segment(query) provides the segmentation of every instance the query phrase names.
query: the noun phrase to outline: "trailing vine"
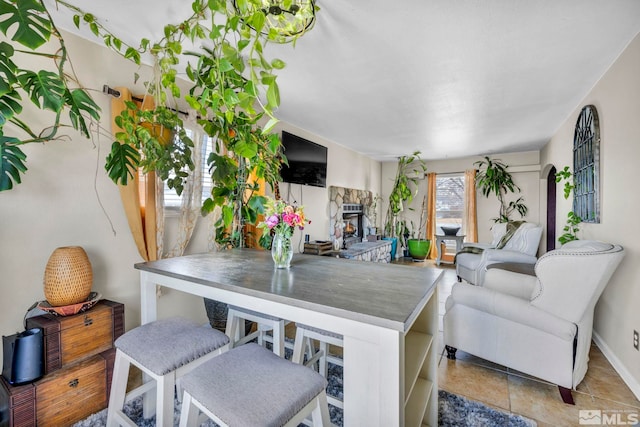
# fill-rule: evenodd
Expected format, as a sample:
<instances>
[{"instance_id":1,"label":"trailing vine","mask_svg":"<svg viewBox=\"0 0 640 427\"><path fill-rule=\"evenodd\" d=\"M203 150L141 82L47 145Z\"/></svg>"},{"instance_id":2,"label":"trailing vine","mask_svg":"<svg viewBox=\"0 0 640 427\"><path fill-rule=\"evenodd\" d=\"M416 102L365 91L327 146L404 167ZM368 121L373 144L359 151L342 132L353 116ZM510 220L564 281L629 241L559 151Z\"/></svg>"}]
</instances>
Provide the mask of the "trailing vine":
<instances>
[{"instance_id":1,"label":"trailing vine","mask_svg":"<svg viewBox=\"0 0 640 427\"><path fill-rule=\"evenodd\" d=\"M576 214L572 209L567 215L567 221L563 229L563 233L557 240L563 245L568 242L576 240L579 240L577 234L580 230L580 225L582 221L582 218ZM569 169L569 166L565 166L564 169L556 173L556 183L560 183L564 182L563 189L563 195L566 201L570 196L575 187L572 173Z\"/></svg>"}]
</instances>

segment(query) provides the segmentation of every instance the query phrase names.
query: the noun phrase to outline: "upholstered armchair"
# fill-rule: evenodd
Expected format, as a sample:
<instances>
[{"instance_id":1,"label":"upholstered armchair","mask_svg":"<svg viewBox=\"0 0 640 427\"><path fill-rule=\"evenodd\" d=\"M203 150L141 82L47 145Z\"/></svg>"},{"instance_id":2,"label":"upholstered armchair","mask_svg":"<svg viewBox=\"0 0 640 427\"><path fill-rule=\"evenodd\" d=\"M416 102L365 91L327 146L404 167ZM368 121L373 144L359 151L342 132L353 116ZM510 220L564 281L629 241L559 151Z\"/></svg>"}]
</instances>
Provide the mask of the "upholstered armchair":
<instances>
[{"instance_id":1,"label":"upholstered armchair","mask_svg":"<svg viewBox=\"0 0 640 427\"><path fill-rule=\"evenodd\" d=\"M456 271L459 281L463 279L471 284L482 286L487 267L492 264L501 263L535 264L537 259L537 253L543 230L541 225L525 222L518 227L513 235L504 243L504 239L507 232L507 223L496 223L491 230L493 238L491 244L473 243L465 243L461 251L456 256Z\"/></svg>"},{"instance_id":2,"label":"upholstered armchair","mask_svg":"<svg viewBox=\"0 0 640 427\"><path fill-rule=\"evenodd\" d=\"M588 366L588 354L591 343L594 308L601 294L624 255L622 246L594 241L578 240L569 243L540 257L535 266L535 276L494 268L488 270L483 287L460 283L454 284L451 295L447 300L444 318L444 341L450 359L455 359L455 350L459 349L482 358L542 379L558 385L563 399L567 403L574 403L570 392L584 379Z\"/></svg>"}]
</instances>

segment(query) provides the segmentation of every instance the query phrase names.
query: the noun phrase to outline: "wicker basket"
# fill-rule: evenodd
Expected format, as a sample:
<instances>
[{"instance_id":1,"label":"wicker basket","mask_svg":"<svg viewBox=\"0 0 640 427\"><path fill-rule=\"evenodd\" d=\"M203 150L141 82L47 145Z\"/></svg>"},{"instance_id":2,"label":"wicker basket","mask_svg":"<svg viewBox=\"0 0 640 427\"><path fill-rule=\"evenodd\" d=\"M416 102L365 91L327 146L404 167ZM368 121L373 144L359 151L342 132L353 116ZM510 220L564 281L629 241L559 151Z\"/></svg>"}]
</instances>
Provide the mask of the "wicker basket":
<instances>
[{"instance_id":1,"label":"wicker basket","mask_svg":"<svg viewBox=\"0 0 640 427\"><path fill-rule=\"evenodd\" d=\"M93 278L92 269L91 264L87 255L83 248L78 246L72 246L68 247L61 247L54 250L47 263L44 276L44 296L51 306L55 307L64 306L81 303L87 300L91 291Z\"/></svg>"}]
</instances>

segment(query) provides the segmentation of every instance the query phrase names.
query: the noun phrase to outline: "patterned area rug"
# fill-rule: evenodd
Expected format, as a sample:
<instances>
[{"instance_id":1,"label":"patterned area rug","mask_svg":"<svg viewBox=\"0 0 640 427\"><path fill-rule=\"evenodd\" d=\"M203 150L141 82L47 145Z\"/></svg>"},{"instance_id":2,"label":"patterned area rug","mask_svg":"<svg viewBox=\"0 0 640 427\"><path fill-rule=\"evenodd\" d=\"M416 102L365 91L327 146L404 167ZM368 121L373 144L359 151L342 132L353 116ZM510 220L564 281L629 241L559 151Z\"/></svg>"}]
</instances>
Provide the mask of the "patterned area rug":
<instances>
[{"instance_id":1,"label":"patterned area rug","mask_svg":"<svg viewBox=\"0 0 640 427\"><path fill-rule=\"evenodd\" d=\"M532 427L538 424L534 421L524 417L507 413L492 409L481 403L447 392L443 390L439 390L438 397L439 406L438 411L438 425L445 427L472 426L475 427L493 427L497 426L510 427Z\"/></svg>"},{"instance_id":2,"label":"patterned area rug","mask_svg":"<svg viewBox=\"0 0 640 427\"><path fill-rule=\"evenodd\" d=\"M512 427L531 427L536 426L535 422L526 418L498 411L488 407L478 402L472 401L460 396L441 390L439 392L438 425L445 427L462 427L466 426L479 427L493 427L497 426ZM124 409L127 414L139 427L150 427L155 426L155 417L148 419L142 418L142 399L138 398L128 403ZM342 372L340 367L330 365L328 394L342 396ZM106 409L77 423L72 427L106 427ZM342 411L330 405L331 420L334 425L339 426L343 425ZM180 406L175 400L174 426L179 426ZM201 427L216 427L215 423L208 421Z\"/></svg>"}]
</instances>

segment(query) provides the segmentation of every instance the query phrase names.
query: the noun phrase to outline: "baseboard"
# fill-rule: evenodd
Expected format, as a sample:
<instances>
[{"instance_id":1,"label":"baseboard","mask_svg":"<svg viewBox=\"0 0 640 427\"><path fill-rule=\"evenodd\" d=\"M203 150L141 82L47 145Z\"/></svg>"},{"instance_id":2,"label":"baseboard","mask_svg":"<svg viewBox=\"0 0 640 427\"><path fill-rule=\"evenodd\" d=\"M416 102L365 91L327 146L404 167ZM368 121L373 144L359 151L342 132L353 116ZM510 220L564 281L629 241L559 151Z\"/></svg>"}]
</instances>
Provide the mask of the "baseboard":
<instances>
[{"instance_id":1,"label":"baseboard","mask_svg":"<svg viewBox=\"0 0 640 427\"><path fill-rule=\"evenodd\" d=\"M597 333L593 330L593 340L613 367L636 397L636 398L640 400L640 382L636 380L622 363Z\"/></svg>"}]
</instances>

